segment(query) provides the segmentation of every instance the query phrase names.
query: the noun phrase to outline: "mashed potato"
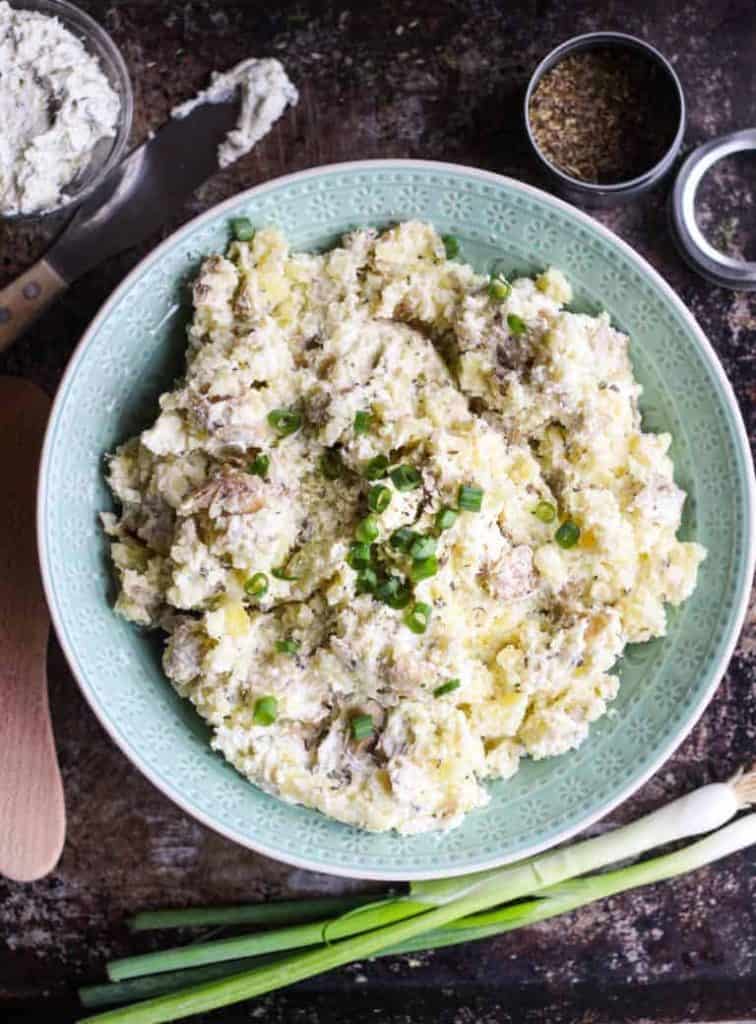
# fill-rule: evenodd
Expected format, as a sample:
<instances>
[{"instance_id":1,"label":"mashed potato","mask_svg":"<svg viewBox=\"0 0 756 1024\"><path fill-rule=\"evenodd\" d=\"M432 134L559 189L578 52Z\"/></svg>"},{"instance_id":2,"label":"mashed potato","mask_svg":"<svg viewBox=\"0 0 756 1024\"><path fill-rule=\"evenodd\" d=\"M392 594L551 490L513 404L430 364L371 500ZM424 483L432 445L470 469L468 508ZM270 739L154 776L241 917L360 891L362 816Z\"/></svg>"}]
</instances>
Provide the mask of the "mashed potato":
<instances>
[{"instance_id":1,"label":"mashed potato","mask_svg":"<svg viewBox=\"0 0 756 1024\"><path fill-rule=\"evenodd\" d=\"M185 377L161 399L157 421L109 459L109 481L122 513L104 515L120 586L117 610L132 622L166 629L165 671L180 694L189 698L213 730L213 745L241 772L270 793L364 828L412 833L450 827L488 800L484 780L512 776L522 756L547 758L577 747L618 691L614 667L625 645L665 634L665 604L679 604L693 591L703 548L676 540L685 495L674 483L668 435L643 434L626 338L608 319L569 312L570 287L553 268L535 279L493 280L446 256L444 243L429 225L410 221L386 231L358 230L325 255L291 254L281 233L269 227L207 259L196 282Z\"/></svg>"}]
</instances>

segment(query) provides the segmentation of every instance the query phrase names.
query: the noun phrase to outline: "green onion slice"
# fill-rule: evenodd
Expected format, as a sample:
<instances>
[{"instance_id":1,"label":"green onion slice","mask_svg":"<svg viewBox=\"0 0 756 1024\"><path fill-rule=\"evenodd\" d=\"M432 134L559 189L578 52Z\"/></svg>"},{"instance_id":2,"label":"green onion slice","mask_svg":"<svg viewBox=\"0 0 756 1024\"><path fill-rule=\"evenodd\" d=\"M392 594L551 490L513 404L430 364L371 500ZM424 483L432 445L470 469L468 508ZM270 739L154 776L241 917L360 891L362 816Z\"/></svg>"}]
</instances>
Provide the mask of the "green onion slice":
<instances>
[{"instance_id":1,"label":"green onion slice","mask_svg":"<svg viewBox=\"0 0 756 1024\"><path fill-rule=\"evenodd\" d=\"M422 634L426 631L431 614L431 606L423 602L416 602L409 611L405 615L405 623L415 634Z\"/></svg>"},{"instance_id":2,"label":"green onion slice","mask_svg":"<svg viewBox=\"0 0 756 1024\"><path fill-rule=\"evenodd\" d=\"M394 609L401 609L407 606L411 598L411 591L406 582L399 577L394 575L390 575L378 584L375 593L376 598Z\"/></svg>"},{"instance_id":3,"label":"green onion slice","mask_svg":"<svg viewBox=\"0 0 756 1024\"><path fill-rule=\"evenodd\" d=\"M267 574L260 572L256 573L244 583L244 589L246 594L252 597L262 597L268 590L269 584Z\"/></svg>"},{"instance_id":4,"label":"green onion slice","mask_svg":"<svg viewBox=\"0 0 756 1024\"><path fill-rule=\"evenodd\" d=\"M358 570L368 567L371 561L372 553L370 544L363 542L356 542L351 544L346 559L351 568Z\"/></svg>"},{"instance_id":5,"label":"green onion slice","mask_svg":"<svg viewBox=\"0 0 756 1024\"><path fill-rule=\"evenodd\" d=\"M286 569L281 567L271 568L271 573L274 578L284 581L295 581L299 579L299 577L295 575L287 573Z\"/></svg>"},{"instance_id":6,"label":"green onion slice","mask_svg":"<svg viewBox=\"0 0 756 1024\"><path fill-rule=\"evenodd\" d=\"M409 550L410 556L417 561L421 561L435 555L437 544L436 539L427 535L419 535L413 542Z\"/></svg>"},{"instance_id":7,"label":"green onion slice","mask_svg":"<svg viewBox=\"0 0 756 1024\"><path fill-rule=\"evenodd\" d=\"M358 594L369 593L374 593L378 585L378 580L377 573L370 566L358 571L356 588Z\"/></svg>"},{"instance_id":8,"label":"green onion slice","mask_svg":"<svg viewBox=\"0 0 756 1024\"><path fill-rule=\"evenodd\" d=\"M275 697L271 696L266 696L258 699L255 704L253 714L253 719L255 724L263 726L269 726L275 722L277 715L277 701Z\"/></svg>"},{"instance_id":9,"label":"green onion slice","mask_svg":"<svg viewBox=\"0 0 756 1024\"><path fill-rule=\"evenodd\" d=\"M407 491L415 489L421 485L422 479L420 472L415 467L408 465L401 465L391 470L390 475L391 479L398 491Z\"/></svg>"},{"instance_id":10,"label":"green onion slice","mask_svg":"<svg viewBox=\"0 0 756 1024\"><path fill-rule=\"evenodd\" d=\"M505 278L499 276L491 280L488 287L488 293L490 297L499 302L506 300L511 292L511 286Z\"/></svg>"},{"instance_id":11,"label":"green onion slice","mask_svg":"<svg viewBox=\"0 0 756 1024\"><path fill-rule=\"evenodd\" d=\"M555 541L564 549L569 549L573 547L578 543L580 536L580 529L578 525L570 520L565 520L560 526L555 534Z\"/></svg>"},{"instance_id":12,"label":"green onion slice","mask_svg":"<svg viewBox=\"0 0 756 1024\"><path fill-rule=\"evenodd\" d=\"M433 576L438 572L438 563L435 554L420 560L414 561L410 569L409 574L411 581L416 583Z\"/></svg>"},{"instance_id":13,"label":"green onion slice","mask_svg":"<svg viewBox=\"0 0 756 1024\"><path fill-rule=\"evenodd\" d=\"M457 510L448 506L443 506L437 513L435 519L435 524L438 531L442 532L451 528L454 524L457 518L458 514Z\"/></svg>"},{"instance_id":14,"label":"green onion slice","mask_svg":"<svg viewBox=\"0 0 756 1024\"><path fill-rule=\"evenodd\" d=\"M353 738L357 741L362 741L372 736L374 731L374 725L372 716L368 714L360 714L352 717L350 724L351 733Z\"/></svg>"},{"instance_id":15,"label":"green onion slice","mask_svg":"<svg viewBox=\"0 0 756 1024\"><path fill-rule=\"evenodd\" d=\"M458 239L454 236L448 234L441 237L444 245L446 257L450 260L454 259L459 254L460 246Z\"/></svg>"},{"instance_id":16,"label":"green onion slice","mask_svg":"<svg viewBox=\"0 0 756 1024\"><path fill-rule=\"evenodd\" d=\"M252 474L265 478L268 473L270 465L270 457L265 453L259 453L248 466L248 471Z\"/></svg>"},{"instance_id":17,"label":"green onion slice","mask_svg":"<svg viewBox=\"0 0 756 1024\"><path fill-rule=\"evenodd\" d=\"M461 510L467 511L478 512L481 510L484 491L480 488L463 484L459 489L458 498L458 505Z\"/></svg>"},{"instance_id":18,"label":"green onion slice","mask_svg":"<svg viewBox=\"0 0 756 1024\"><path fill-rule=\"evenodd\" d=\"M363 475L370 480L376 480L384 478L387 474L389 465L389 459L384 455L378 455L368 461L363 470Z\"/></svg>"},{"instance_id":19,"label":"green onion slice","mask_svg":"<svg viewBox=\"0 0 756 1024\"><path fill-rule=\"evenodd\" d=\"M358 434L365 434L371 429L373 421L372 413L365 411L359 411L355 414L354 421L354 431Z\"/></svg>"},{"instance_id":20,"label":"green onion slice","mask_svg":"<svg viewBox=\"0 0 756 1024\"><path fill-rule=\"evenodd\" d=\"M387 509L391 502L392 497L392 493L390 489L383 485L376 485L369 490L368 497L368 506L374 512L381 514Z\"/></svg>"},{"instance_id":21,"label":"green onion slice","mask_svg":"<svg viewBox=\"0 0 756 1024\"><path fill-rule=\"evenodd\" d=\"M284 640L278 640L275 645L277 652L290 655L296 654L299 650L301 645L298 641L289 638Z\"/></svg>"},{"instance_id":22,"label":"green onion slice","mask_svg":"<svg viewBox=\"0 0 756 1024\"><path fill-rule=\"evenodd\" d=\"M400 527L392 533L390 540L390 544L393 549L404 553L408 553L415 540L419 535L409 527Z\"/></svg>"},{"instance_id":23,"label":"green onion slice","mask_svg":"<svg viewBox=\"0 0 756 1024\"><path fill-rule=\"evenodd\" d=\"M378 537L380 530L375 515L370 514L360 521L357 525L355 532L355 536L358 541L364 544L371 544Z\"/></svg>"},{"instance_id":24,"label":"green onion slice","mask_svg":"<svg viewBox=\"0 0 756 1024\"><path fill-rule=\"evenodd\" d=\"M541 522L547 524L555 520L557 512L556 507L551 503L542 499L532 510L532 514Z\"/></svg>"},{"instance_id":25,"label":"green onion slice","mask_svg":"<svg viewBox=\"0 0 756 1024\"><path fill-rule=\"evenodd\" d=\"M456 679L451 679L435 688L432 695L436 698L439 698L460 688L461 683L459 679L455 678Z\"/></svg>"},{"instance_id":26,"label":"green onion slice","mask_svg":"<svg viewBox=\"0 0 756 1024\"><path fill-rule=\"evenodd\" d=\"M235 239L244 242L250 241L254 237L255 231L254 227L250 219L246 217L239 217L231 220L231 229Z\"/></svg>"},{"instance_id":27,"label":"green onion slice","mask_svg":"<svg viewBox=\"0 0 756 1024\"><path fill-rule=\"evenodd\" d=\"M507 317L507 323L510 330L513 335L518 336L524 334L527 330L527 326L524 320L514 313L510 313Z\"/></svg>"},{"instance_id":28,"label":"green onion slice","mask_svg":"<svg viewBox=\"0 0 756 1024\"><path fill-rule=\"evenodd\" d=\"M270 425L281 437L287 436L296 432L302 426L302 415L297 411L292 409L282 408L278 408L273 410L269 413L267 418Z\"/></svg>"}]
</instances>

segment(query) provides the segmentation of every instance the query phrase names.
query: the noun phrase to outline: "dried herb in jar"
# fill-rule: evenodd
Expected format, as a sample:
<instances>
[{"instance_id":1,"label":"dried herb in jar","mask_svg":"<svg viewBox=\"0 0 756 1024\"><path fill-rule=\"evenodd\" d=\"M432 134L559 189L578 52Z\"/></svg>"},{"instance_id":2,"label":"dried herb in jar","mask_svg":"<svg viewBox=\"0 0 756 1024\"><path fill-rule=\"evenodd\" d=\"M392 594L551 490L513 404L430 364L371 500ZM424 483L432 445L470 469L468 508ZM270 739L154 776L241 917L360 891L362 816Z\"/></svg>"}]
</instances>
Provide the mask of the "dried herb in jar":
<instances>
[{"instance_id":1,"label":"dried herb in jar","mask_svg":"<svg viewBox=\"0 0 756 1024\"><path fill-rule=\"evenodd\" d=\"M678 101L663 70L644 54L613 47L597 47L568 55L546 72L537 84L530 101L528 114L535 143L544 157L565 174L586 182L606 185L630 180L649 170L661 159L673 140L679 116Z\"/></svg>"}]
</instances>

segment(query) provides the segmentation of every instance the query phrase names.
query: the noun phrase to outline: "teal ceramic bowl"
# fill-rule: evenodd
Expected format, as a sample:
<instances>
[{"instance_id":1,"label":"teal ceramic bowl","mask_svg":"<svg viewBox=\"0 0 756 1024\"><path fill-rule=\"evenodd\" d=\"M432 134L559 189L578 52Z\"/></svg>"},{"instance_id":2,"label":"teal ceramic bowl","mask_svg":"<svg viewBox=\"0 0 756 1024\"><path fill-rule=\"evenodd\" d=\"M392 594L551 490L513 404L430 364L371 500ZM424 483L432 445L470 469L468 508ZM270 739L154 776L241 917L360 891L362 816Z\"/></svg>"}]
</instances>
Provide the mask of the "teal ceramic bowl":
<instances>
[{"instance_id":1,"label":"teal ceramic bowl","mask_svg":"<svg viewBox=\"0 0 756 1024\"><path fill-rule=\"evenodd\" d=\"M275 180L237 196L186 225L138 265L98 313L71 360L53 408L41 465L38 513L39 549L48 601L58 637L85 696L101 723L133 763L179 806L225 836L276 859L318 871L365 878L408 879L429 878L487 868L534 853L583 829L633 792L670 755L699 717L722 675L741 626L753 568L753 471L746 437L733 394L715 354L689 312L655 271L623 242L587 216L544 193L493 174L458 166L414 161L376 161L325 167ZM297 249L326 248L350 227L419 217L460 238L463 257L483 272L501 261L511 272L537 270L551 263L563 269L574 284L577 308L609 311L615 324L631 335L634 370L643 387L644 427L671 432L678 483L688 492L682 534L701 541L709 550L695 595L671 619L667 637L628 649L620 667L621 688L611 712L593 726L589 740L577 751L549 761L527 762L512 780L491 785L492 802L449 833L410 837L362 832L264 794L210 750L206 727L187 702L178 699L160 670L160 638L132 627L111 612L112 584L98 512L111 506L103 475L103 455L154 418L157 398L181 368L189 306L188 285L203 256L227 245L229 218L241 215L282 228Z\"/></svg>"}]
</instances>

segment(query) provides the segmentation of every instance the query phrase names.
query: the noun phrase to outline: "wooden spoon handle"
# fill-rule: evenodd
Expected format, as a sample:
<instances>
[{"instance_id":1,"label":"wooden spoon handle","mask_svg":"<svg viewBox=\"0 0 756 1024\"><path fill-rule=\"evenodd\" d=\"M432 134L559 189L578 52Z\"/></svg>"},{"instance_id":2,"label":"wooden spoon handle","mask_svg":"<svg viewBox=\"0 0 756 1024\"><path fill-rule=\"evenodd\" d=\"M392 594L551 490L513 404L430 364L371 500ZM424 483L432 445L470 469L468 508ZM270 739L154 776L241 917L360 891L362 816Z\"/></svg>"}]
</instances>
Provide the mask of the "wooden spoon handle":
<instances>
[{"instance_id":1,"label":"wooden spoon handle","mask_svg":"<svg viewBox=\"0 0 756 1024\"><path fill-rule=\"evenodd\" d=\"M49 619L39 573L34 522L36 482L42 440L49 411L49 400L38 387L22 379L0 377L0 602L0 872L17 881L31 881L51 871L60 856L65 836L65 811L62 785L50 720L47 690L46 661Z\"/></svg>"},{"instance_id":2,"label":"wooden spoon handle","mask_svg":"<svg viewBox=\"0 0 756 1024\"><path fill-rule=\"evenodd\" d=\"M0 351L4 350L23 333L68 286L66 282L46 260L41 259L17 279L0 291Z\"/></svg>"}]
</instances>

